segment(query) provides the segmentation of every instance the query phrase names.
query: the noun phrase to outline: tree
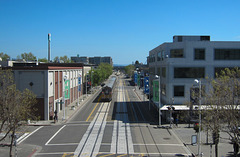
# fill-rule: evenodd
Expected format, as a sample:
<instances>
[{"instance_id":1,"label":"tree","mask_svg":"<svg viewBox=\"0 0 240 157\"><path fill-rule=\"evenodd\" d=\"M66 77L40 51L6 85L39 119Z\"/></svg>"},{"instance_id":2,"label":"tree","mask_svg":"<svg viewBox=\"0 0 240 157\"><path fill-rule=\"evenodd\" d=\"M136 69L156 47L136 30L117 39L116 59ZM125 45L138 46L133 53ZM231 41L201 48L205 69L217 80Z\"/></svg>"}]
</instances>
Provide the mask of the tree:
<instances>
[{"instance_id":1,"label":"tree","mask_svg":"<svg viewBox=\"0 0 240 157\"><path fill-rule=\"evenodd\" d=\"M0 140L1 141L5 139L9 134L11 139L10 148L10 156L12 156L12 151L14 143L14 141L16 137L15 135L18 130L21 126L21 121L25 121L28 119L33 119L37 118L32 114L36 111L33 108L33 106L36 102L36 97L30 90L26 89L22 91L20 91L16 89L16 85L14 83L13 75L12 71L8 70L0 70L0 133L5 133L5 137L4 135Z\"/></svg>"},{"instance_id":2,"label":"tree","mask_svg":"<svg viewBox=\"0 0 240 157\"><path fill-rule=\"evenodd\" d=\"M39 58L38 61L41 62L47 63L49 61L45 58Z\"/></svg>"},{"instance_id":3,"label":"tree","mask_svg":"<svg viewBox=\"0 0 240 157\"><path fill-rule=\"evenodd\" d=\"M2 61L6 61L11 58L10 57L10 56L2 52L0 54L0 58L2 58Z\"/></svg>"},{"instance_id":4,"label":"tree","mask_svg":"<svg viewBox=\"0 0 240 157\"><path fill-rule=\"evenodd\" d=\"M125 72L127 75L132 76L135 68L134 65L129 65L124 67Z\"/></svg>"},{"instance_id":5,"label":"tree","mask_svg":"<svg viewBox=\"0 0 240 157\"><path fill-rule=\"evenodd\" d=\"M91 77L91 73L93 76L93 83L96 85L98 85L108 78L112 73L112 71L113 67L110 64L106 63L101 63L96 70L89 71L91 72L89 73Z\"/></svg>"},{"instance_id":6,"label":"tree","mask_svg":"<svg viewBox=\"0 0 240 157\"><path fill-rule=\"evenodd\" d=\"M216 78L210 80L210 87L209 91L202 95L206 98L204 100L206 107L203 112L203 114L205 117L203 123L206 126L211 130L213 137L213 141L215 145L215 155L218 156L218 145L220 137L220 131L228 133L230 137L231 142L239 145L240 141L239 135L240 135L238 128L240 125L240 114L239 110L240 100L240 71L237 67L232 69L227 68L216 74ZM237 154L237 152L234 153Z\"/></svg>"},{"instance_id":7,"label":"tree","mask_svg":"<svg viewBox=\"0 0 240 157\"><path fill-rule=\"evenodd\" d=\"M60 60L58 56L56 56L55 58L54 56L53 62L58 63Z\"/></svg>"},{"instance_id":8,"label":"tree","mask_svg":"<svg viewBox=\"0 0 240 157\"><path fill-rule=\"evenodd\" d=\"M61 60L65 63L71 63L71 61L66 55L62 57L60 57L60 61Z\"/></svg>"},{"instance_id":9,"label":"tree","mask_svg":"<svg viewBox=\"0 0 240 157\"><path fill-rule=\"evenodd\" d=\"M32 61L36 60L36 56L34 56L31 52L27 53L26 52L21 54L21 59L23 59L27 61ZM19 56L16 57L19 59Z\"/></svg>"}]
</instances>

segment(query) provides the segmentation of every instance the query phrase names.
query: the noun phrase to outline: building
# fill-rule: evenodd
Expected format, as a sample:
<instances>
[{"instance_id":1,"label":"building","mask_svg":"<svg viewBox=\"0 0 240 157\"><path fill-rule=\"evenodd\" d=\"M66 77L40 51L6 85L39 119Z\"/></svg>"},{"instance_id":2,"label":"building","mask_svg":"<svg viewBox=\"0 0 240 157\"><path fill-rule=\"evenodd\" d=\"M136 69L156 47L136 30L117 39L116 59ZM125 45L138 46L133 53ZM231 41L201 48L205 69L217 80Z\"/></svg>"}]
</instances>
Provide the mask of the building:
<instances>
[{"instance_id":1,"label":"building","mask_svg":"<svg viewBox=\"0 0 240 157\"><path fill-rule=\"evenodd\" d=\"M108 56L102 57L98 56L92 57L84 57L86 56L79 57L79 55L75 56L77 57L71 57L71 60L75 62L76 63L81 63L88 64L99 65L101 63L107 63L111 65L113 65L113 63L112 58Z\"/></svg>"},{"instance_id":2,"label":"building","mask_svg":"<svg viewBox=\"0 0 240 157\"><path fill-rule=\"evenodd\" d=\"M208 90L208 86L205 86L207 80L203 79L207 77L211 78L215 78L215 73L227 67L240 67L240 41L210 41L210 36L173 36L173 42L166 42L151 50L148 57L149 65L151 96L153 92L153 80L155 79L155 75L160 75L161 95L161 107L172 104L177 105L182 105L191 100L190 94L192 90L196 89L197 84L193 84L195 79L201 79L204 90ZM158 106L157 102L154 104Z\"/></svg>"},{"instance_id":3,"label":"building","mask_svg":"<svg viewBox=\"0 0 240 157\"><path fill-rule=\"evenodd\" d=\"M23 90L26 88L30 89L37 97L37 103L35 107L38 109L37 114L43 120L48 120L52 119L54 115L54 111L62 112L64 108L64 100L63 96L64 88L65 86L69 87L65 89L65 107L77 100L81 96L82 92L82 83L84 71L83 70L83 64L71 63L48 63L46 64L40 64L36 66L31 66L33 65L27 66L28 65L22 66L15 66L11 67L14 73L15 82L18 90ZM78 88L79 86L81 90L79 92Z\"/></svg>"},{"instance_id":4,"label":"building","mask_svg":"<svg viewBox=\"0 0 240 157\"><path fill-rule=\"evenodd\" d=\"M71 57L71 60L75 62L76 63L90 64L89 63L89 57L83 56L79 57L79 55L75 56L77 57Z\"/></svg>"}]
</instances>

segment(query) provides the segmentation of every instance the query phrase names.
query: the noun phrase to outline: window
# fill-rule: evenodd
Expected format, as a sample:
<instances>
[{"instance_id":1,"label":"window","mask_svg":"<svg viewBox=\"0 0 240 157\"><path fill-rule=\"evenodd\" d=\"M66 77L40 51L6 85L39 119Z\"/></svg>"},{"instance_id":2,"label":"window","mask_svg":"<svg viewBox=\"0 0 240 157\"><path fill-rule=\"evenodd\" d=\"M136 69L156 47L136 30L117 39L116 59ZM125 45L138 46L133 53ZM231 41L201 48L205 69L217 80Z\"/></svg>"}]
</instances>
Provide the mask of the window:
<instances>
[{"instance_id":1,"label":"window","mask_svg":"<svg viewBox=\"0 0 240 157\"><path fill-rule=\"evenodd\" d=\"M174 78L204 78L205 76L205 68L203 67L194 67L192 68L174 68Z\"/></svg>"},{"instance_id":2,"label":"window","mask_svg":"<svg viewBox=\"0 0 240 157\"><path fill-rule=\"evenodd\" d=\"M157 71L157 75L160 76L161 70L161 68L158 68Z\"/></svg>"},{"instance_id":3,"label":"window","mask_svg":"<svg viewBox=\"0 0 240 157\"><path fill-rule=\"evenodd\" d=\"M205 60L205 49L195 49L194 52L194 59L197 60Z\"/></svg>"},{"instance_id":4,"label":"window","mask_svg":"<svg viewBox=\"0 0 240 157\"><path fill-rule=\"evenodd\" d=\"M161 91L162 95L166 95L166 84L161 84Z\"/></svg>"},{"instance_id":5,"label":"window","mask_svg":"<svg viewBox=\"0 0 240 157\"><path fill-rule=\"evenodd\" d=\"M157 61L160 61L161 59L161 52L158 52L157 55Z\"/></svg>"},{"instance_id":6,"label":"window","mask_svg":"<svg viewBox=\"0 0 240 157\"><path fill-rule=\"evenodd\" d=\"M217 60L240 60L240 49L215 49L214 52L214 59Z\"/></svg>"},{"instance_id":7,"label":"window","mask_svg":"<svg viewBox=\"0 0 240 157\"><path fill-rule=\"evenodd\" d=\"M200 40L203 41L210 41L210 36L200 36Z\"/></svg>"},{"instance_id":8,"label":"window","mask_svg":"<svg viewBox=\"0 0 240 157\"><path fill-rule=\"evenodd\" d=\"M174 86L174 96L177 97L184 97L184 86Z\"/></svg>"},{"instance_id":9,"label":"window","mask_svg":"<svg viewBox=\"0 0 240 157\"><path fill-rule=\"evenodd\" d=\"M184 53L183 49L174 49L170 50L170 58L184 58Z\"/></svg>"},{"instance_id":10,"label":"window","mask_svg":"<svg viewBox=\"0 0 240 157\"><path fill-rule=\"evenodd\" d=\"M182 36L178 36L178 42L182 42Z\"/></svg>"},{"instance_id":11,"label":"window","mask_svg":"<svg viewBox=\"0 0 240 157\"><path fill-rule=\"evenodd\" d=\"M149 63L154 62L155 62L155 55L153 54L149 56Z\"/></svg>"},{"instance_id":12,"label":"window","mask_svg":"<svg viewBox=\"0 0 240 157\"><path fill-rule=\"evenodd\" d=\"M162 75L165 79L166 75L166 67L163 67L162 70Z\"/></svg>"}]
</instances>

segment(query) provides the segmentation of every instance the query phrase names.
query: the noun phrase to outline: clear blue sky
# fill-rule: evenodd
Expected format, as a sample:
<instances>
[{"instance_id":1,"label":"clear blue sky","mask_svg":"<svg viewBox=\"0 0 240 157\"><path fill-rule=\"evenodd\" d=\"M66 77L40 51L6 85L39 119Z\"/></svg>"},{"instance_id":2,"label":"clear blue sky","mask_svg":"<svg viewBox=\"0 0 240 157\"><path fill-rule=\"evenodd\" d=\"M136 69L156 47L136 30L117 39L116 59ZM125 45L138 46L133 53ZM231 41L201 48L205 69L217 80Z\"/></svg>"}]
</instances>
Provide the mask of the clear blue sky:
<instances>
[{"instance_id":1,"label":"clear blue sky","mask_svg":"<svg viewBox=\"0 0 240 157\"><path fill-rule=\"evenodd\" d=\"M114 64L130 64L134 61L138 60L146 64L146 58L150 50L165 42L172 42L173 35L211 35L211 40L220 41L240 41L240 0L139 0L0 0L0 51L8 54L13 58L25 52L31 52L39 58L47 57L47 37L48 33L52 33L51 50L52 53L51 58L67 55L69 57L78 55L91 57L96 56L112 56Z\"/></svg>"}]
</instances>

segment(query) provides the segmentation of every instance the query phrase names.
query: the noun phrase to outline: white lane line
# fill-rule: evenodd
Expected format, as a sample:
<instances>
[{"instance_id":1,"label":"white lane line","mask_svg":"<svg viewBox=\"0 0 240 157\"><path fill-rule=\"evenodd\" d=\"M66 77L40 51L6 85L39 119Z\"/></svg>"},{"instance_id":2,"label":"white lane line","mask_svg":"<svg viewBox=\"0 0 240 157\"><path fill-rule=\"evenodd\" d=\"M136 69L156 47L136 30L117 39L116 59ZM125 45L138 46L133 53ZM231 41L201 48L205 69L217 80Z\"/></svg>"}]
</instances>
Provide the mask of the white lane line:
<instances>
[{"instance_id":1,"label":"white lane line","mask_svg":"<svg viewBox=\"0 0 240 157\"><path fill-rule=\"evenodd\" d=\"M66 125L65 125L61 127L51 138L47 141L45 145L48 145L51 140L63 129Z\"/></svg>"},{"instance_id":2,"label":"white lane line","mask_svg":"<svg viewBox=\"0 0 240 157\"><path fill-rule=\"evenodd\" d=\"M117 100L118 101L116 111L116 119L118 119L114 121L114 125L113 130L112 139L110 152L113 153L125 154L127 153L132 154L134 153L134 149L132 139L130 127L129 120L127 112L127 107L125 94L123 85L119 90ZM122 85L122 82L120 82L120 85ZM116 147L117 145L117 149Z\"/></svg>"},{"instance_id":3,"label":"white lane line","mask_svg":"<svg viewBox=\"0 0 240 157\"><path fill-rule=\"evenodd\" d=\"M48 144L48 146L58 146L71 145L78 145L80 143L60 143L58 144Z\"/></svg>"},{"instance_id":4,"label":"white lane line","mask_svg":"<svg viewBox=\"0 0 240 157\"><path fill-rule=\"evenodd\" d=\"M23 142L25 140L30 136L36 132L43 127L45 126L41 126L35 130L20 140L16 142L18 143L16 144L19 144Z\"/></svg>"},{"instance_id":5,"label":"white lane line","mask_svg":"<svg viewBox=\"0 0 240 157\"><path fill-rule=\"evenodd\" d=\"M95 115L94 119L90 124L86 132L80 142L74 153L74 156L79 156L83 157L86 156L90 156L92 152L93 152L92 156L96 156L99 152L101 143L103 136L104 131L106 124L107 113L108 113L110 107L109 103L102 103L98 111L96 112L99 113Z\"/></svg>"}]
</instances>

